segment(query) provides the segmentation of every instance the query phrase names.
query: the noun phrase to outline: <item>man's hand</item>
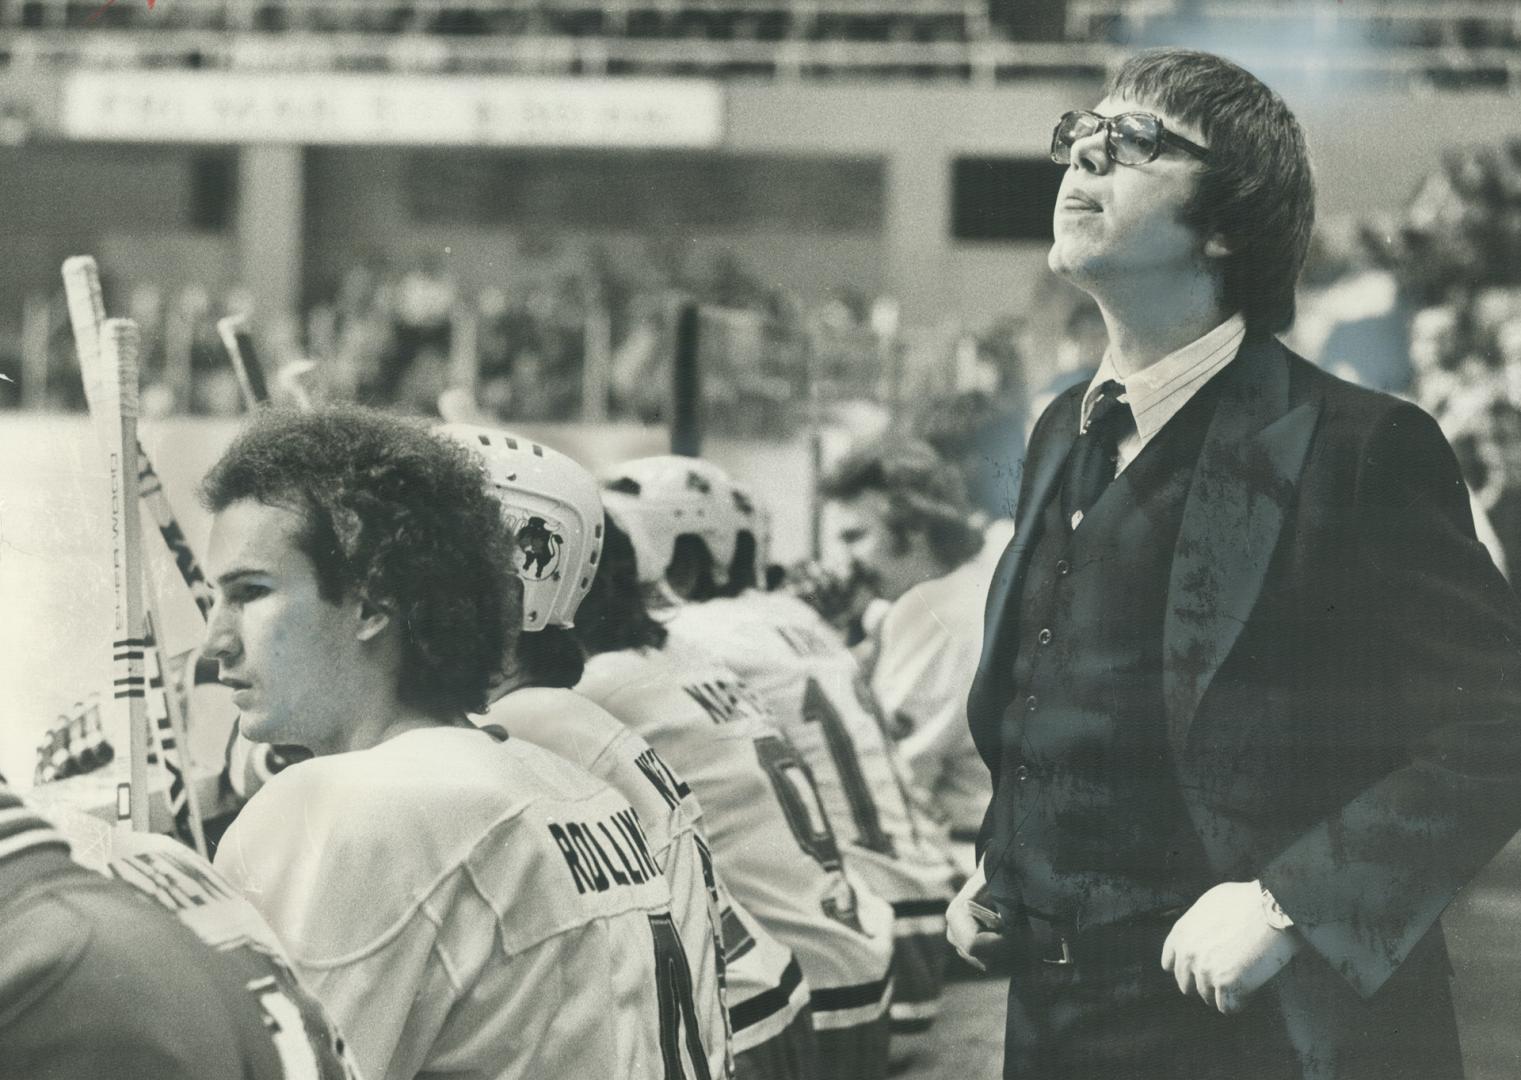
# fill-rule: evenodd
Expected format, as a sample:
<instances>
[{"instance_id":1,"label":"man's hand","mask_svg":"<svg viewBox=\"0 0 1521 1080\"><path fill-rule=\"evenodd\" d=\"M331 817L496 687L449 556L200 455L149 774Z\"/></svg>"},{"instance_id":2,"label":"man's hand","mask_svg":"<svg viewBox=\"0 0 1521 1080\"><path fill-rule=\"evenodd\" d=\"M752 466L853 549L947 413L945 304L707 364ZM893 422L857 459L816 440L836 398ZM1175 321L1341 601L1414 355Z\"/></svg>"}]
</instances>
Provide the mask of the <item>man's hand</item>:
<instances>
[{"instance_id":1,"label":"man's hand","mask_svg":"<svg viewBox=\"0 0 1521 1080\"><path fill-rule=\"evenodd\" d=\"M843 633L861 616L875 596L854 566L845 571L816 560L798 562L788 569L780 589L804 601L829 623Z\"/></svg>"},{"instance_id":2,"label":"man's hand","mask_svg":"<svg viewBox=\"0 0 1521 1080\"><path fill-rule=\"evenodd\" d=\"M985 872L980 861L977 869L949 904L946 915L947 925L947 939L965 961L980 971L987 971L986 963L979 956L985 956L998 946L1001 936L975 915L972 906L973 899L986 885Z\"/></svg>"},{"instance_id":3,"label":"man's hand","mask_svg":"<svg viewBox=\"0 0 1521 1080\"><path fill-rule=\"evenodd\" d=\"M1226 1015L1241 1010L1249 996L1275 976L1305 944L1298 931L1273 929L1266 921L1259 882L1226 882L1209 890L1177 921L1164 943L1161 960L1163 968L1173 973L1182 994L1194 993Z\"/></svg>"}]
</instances>

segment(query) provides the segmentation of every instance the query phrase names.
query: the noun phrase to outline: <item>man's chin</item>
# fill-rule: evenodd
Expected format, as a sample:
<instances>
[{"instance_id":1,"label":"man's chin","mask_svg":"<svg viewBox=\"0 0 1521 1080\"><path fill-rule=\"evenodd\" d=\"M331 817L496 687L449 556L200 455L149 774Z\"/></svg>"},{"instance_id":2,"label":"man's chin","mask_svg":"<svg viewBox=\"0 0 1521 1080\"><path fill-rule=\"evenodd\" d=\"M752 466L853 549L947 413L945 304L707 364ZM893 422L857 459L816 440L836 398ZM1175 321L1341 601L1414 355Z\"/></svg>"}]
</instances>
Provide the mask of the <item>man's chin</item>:
<instances>
[{"instance_id":1,"label":"man's chin","mask_svg":"<svg viewBox=\"0 0 1521 1080\"><path fill-rule=\"evenodd\" d=\"M1061 240L1057 240L1048 251L1047 260L1048 269L1056 276L1065 280L1070 278L1070 260L1067 253L1062 249Z\"/></svg>"},{"instance_id":2,"label":"man's chin","mask_svg":"<svg viewBox=\"0 0 1521 1080\"><path fill-rule=\"evenodd\" d=\"M1087 276L1084 272L1087 262L1059 238L1048 251L1047 264L1052 273L1069 282L1078 283Z\"/></svg>"},{"instance_id":3,"label":"man's chin","mask_svg":"<svg viewBox=\"0 0 1521 1080\"><path fill-rule=\"evenodd\" d=\"M276 722L266 713L258 709L250 709L239 714L239 729L242 735L250 741L277 745L292 742L292 733L283 725Z\"/></svg>"}]
</instances>

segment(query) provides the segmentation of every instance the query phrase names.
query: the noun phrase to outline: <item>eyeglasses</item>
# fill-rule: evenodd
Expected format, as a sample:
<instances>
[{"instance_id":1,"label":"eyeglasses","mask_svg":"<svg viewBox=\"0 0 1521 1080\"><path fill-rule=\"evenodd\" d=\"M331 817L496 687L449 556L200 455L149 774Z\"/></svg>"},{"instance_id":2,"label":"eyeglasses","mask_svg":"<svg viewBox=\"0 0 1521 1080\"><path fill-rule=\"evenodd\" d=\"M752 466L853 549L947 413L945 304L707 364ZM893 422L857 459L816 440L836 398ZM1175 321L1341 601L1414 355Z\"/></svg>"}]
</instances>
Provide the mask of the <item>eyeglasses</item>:
<instances>
[{"instance_id":1,"label":"eyeglasses","mask_svg":"<svg viewBox=\"0 0 1521 1080\"><path fill-rule=\"evenodd\" d=\"M1102 130L1106 133L1105 148L1110 159L1120 165L1135 166L1151 162L1161 154L1164 145L1175 147L1201 160L1206 160L1208 149L1168 130L1159 117L1147 112L1130 112L1111 117L1105 117L1087 110L1074 110L1063 114L1053 130L1050 154L1052 161L1061 165L1070 165L1072 147L1075 142Z\"/></svg>"}]
</instances>

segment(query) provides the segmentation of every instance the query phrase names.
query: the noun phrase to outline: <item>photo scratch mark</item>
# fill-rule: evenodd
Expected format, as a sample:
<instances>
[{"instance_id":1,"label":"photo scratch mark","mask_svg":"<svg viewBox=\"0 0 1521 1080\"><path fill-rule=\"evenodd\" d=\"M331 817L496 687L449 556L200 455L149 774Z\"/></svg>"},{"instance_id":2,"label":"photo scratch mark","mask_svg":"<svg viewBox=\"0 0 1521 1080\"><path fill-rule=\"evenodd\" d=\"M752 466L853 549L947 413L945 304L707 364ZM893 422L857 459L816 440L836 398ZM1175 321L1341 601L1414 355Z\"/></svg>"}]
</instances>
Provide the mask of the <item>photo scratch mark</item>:
<instances>
[{"instance_id":1,"label":"photo scratch mark","mask_svg":"<svg viewBox=\"0 0 1521 1080\"><path fill-rule=\"evenodd\" d=\"M19 546L8 537L5 531L5 523L10 508L6 500L0 499L0 554L7 549L21 555L38 559L45 558L41 552L28 550Z\"/></svg>"}]
</instances>

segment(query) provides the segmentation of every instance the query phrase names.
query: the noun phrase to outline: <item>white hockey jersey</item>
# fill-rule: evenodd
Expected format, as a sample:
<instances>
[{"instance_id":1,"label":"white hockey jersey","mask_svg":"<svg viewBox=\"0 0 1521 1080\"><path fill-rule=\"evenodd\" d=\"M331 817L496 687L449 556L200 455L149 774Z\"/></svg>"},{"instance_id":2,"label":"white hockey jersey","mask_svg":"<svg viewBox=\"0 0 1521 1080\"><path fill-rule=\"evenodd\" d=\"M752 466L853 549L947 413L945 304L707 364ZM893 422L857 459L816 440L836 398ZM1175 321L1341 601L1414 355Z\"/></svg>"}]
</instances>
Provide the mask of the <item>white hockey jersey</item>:
<instances>
[{"instance_id":1,"label":"white hockey jersey","mask_svg":"<svg viewBox=\"0 0 1521 1080\"><path fill-rule=\"evenodd\" d=\"M288 1077L321 1080L328 1077L356 1080L360 1074L336 1025L294 972L276 936L245 897L197 853L166 835L113 830L110 839L112 850L103 871L149 895L178 916L204 943L241 968L266 1015L268 1026Z\"/></svg>"},{"instance_id":2,"label":"white hockey jersey","mask_svg":"<svg viewBox=\"0 0 1521 1080\"><path fill-rule=\"evenodd\" d=\"M705 1077L706 1057L679 1036L698 1027L676 958L683 950L671 916L669 889L629 801L582 769L520 738L501 741L470 726L411 729L371 749L325 756L292 766L274 777L246 806L219 846L215 866L246 895L278 934L298 971L338 1023L368 1080L405 1080L432 1074L499 1080L560 1076Z\"/></svg>"},{"instance_id":3,"label":"white hockey jersey","mask_svg":"<svg viewBox=\"0 0 1521 1080\"><path fill-rule=\"evenodd\" d=\"M733 673L701 652L671 642L662 650L627 650L593 657L578 688L641 734L687 781L700 798L719 873L742 907L796 956L810 989L815 1028L826 1030L871 1023L882 1016L890 996L891 912L885 901L846 877L828 816L796 752ZM781 1010L796 994L784 972L771 965L741 991L742 957L731 962L731 1013L737 1049L746 1049L783 1030L797 1009Z\"/></svg>"},{"instance_id":4,"label":"white hockey jersey","mask_svg":"<svg viewBox=\"0 0 1521 1080\"><path fill-rule=\"evenodd\" d=\"M749 590L738 597L678 606L667 624L673 638L684 645L705 648L730 667L759 697L812 772L824 805L839 835L846 864L892 905L896 916L895 935L921 952L942 950L945 908L952 894L953 864L918 824L906 790L906 775L894 757L872 694L856 659L835 631L806 603L790 595ZM928 1021L938 1009L939 981L931 977L929 987L902 985L894 1019Z\"/></svg>"},{"instance_id":5,"label":"white hockey jersey","mask_svg":"<svg viewBox=\"0 0 1521 1080\"><path fill-rule=\"evenodd\" d=\"M702 1042L707 1051L709 1073L714 1079L732 1074L721 948L721 912L716 876L701 825L702 809L686 782L668 767L648 742L595 702L569 689L527 688L509 693L493 704L481 724L496 725L517 737L560 755L609 784L632 804L650 842L651 851L671 888L673 917L682 940Z\"/></svg>"},{"instance_id":6,"label":"white hockey jersey","mask_svg":"<svg viewBox=\"0 0 1521 1080\"><path fill-rule=\"evenodd\" d=\"M967 836L976 835L992 796L991 777L972 740L966 713L966 700L980 659L985 602L996 564L1012 534L1011 522L998 521L988 528L983 551L947 575L919 583L891 604L872 639L869 683L912 783L951 832Z\"/></svg>"}]
</instances>

